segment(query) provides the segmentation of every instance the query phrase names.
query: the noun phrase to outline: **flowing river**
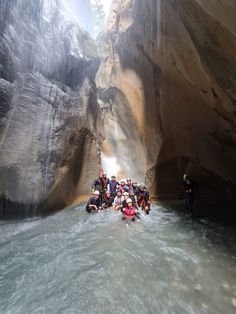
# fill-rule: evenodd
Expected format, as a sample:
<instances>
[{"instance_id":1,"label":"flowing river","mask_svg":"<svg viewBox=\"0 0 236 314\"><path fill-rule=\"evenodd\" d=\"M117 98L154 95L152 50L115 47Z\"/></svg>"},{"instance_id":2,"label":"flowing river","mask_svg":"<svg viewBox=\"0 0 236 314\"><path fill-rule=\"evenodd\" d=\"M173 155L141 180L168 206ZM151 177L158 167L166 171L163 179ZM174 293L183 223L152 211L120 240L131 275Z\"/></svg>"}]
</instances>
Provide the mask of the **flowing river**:
<instances>
[{"instance_id":1,"label":"flowing river","mask_svg":"<svg viewBox=\"0 0 236 314\"><path fill-rule=\"evenodd\" d=\"M177 213L166 207L154 206L150 216L142 217L142 222L128 226L122 221L120 214L109 211L98 214L88 215L82 206L77 206L44 218L10 222L0 222L0 313L18 314L39 313L55 314L94 313L180 313L210 313L215 314L236 313L236 235L233 230L204 220L192 221L183 213Z\"/></svg>"}]
</instances>

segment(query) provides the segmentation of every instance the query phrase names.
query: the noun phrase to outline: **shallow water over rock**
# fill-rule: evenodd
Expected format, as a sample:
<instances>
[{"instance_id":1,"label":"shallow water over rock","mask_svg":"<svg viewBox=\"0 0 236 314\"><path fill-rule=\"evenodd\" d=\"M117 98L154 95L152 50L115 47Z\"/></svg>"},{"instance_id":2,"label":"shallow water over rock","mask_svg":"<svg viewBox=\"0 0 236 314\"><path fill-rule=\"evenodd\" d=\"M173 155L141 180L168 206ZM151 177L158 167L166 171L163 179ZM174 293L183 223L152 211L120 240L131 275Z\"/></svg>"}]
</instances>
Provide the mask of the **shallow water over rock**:
<instances>
[{"instance_id":1,"label":"shallow water over rock","mask_svg":"<svg viewBox=\"0 0 236 314\"><path fill-rule=\"evenodd\" d=\"M140 224L133 224L127 227L121 220L120 214L109 211L93 215L87 215L81 205L42 219L32 219L21 222L0 222L0 313L150 313L236 313L236 249L235 245L236 233L232 230L204 220L192 221L182 213L176 213L169 209L156 206L148 217L143 216Z\"/></svg>"}]
</instances>

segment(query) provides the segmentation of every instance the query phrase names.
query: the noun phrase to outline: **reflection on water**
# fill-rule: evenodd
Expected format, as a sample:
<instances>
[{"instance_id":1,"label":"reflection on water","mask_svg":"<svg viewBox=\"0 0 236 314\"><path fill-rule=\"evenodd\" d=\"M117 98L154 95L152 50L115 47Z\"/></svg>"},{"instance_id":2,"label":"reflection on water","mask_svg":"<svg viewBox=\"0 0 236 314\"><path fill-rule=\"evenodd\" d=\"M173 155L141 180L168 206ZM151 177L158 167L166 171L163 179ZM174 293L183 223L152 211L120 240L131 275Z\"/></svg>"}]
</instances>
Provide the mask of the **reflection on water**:
<instances>
[{"instance_id":1,"label":"reflection on water","mask_svg":"<svg viewBox=\"0 0 236 314\"><path fill-rule=\"evenodd\" d=\"M86 214L82 206L74 208L43 219L36 219L13 223L1 222L0 227L0 313L182 313L236 313L236 249L235 245L236 235L232 230L204 221L192 222L182 214L177 214L164 208L156 207L149 217L142 217L142 223L127 226L122 222L118 213L108 212L92 215Z\"/></svg>"}]
</instances>

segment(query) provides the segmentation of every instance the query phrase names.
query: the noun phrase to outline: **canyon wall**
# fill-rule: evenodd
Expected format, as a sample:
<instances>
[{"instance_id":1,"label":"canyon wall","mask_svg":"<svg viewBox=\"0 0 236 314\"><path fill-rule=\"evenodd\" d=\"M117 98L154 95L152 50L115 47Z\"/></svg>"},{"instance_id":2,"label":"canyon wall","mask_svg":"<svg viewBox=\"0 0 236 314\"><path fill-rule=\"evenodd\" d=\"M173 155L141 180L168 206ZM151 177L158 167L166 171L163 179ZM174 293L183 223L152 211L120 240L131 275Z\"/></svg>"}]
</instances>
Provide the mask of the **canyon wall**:
<instances>
[{"instance_id":1,"label":"canyon wall","mask_svg":"<svg viewBox=\"0 0 236 314\"><path fill-rule=\"evenodd\" d=\"M78 26L65 17L61 1L43 0L32 1L28 0L1 0L0 7L0 176L0 215L5 216L34 214L43 209L51 210L60 209L70 203L74 197L80 194L88 193L92 179L96 175L100 165L100 144L103 132L101 127L99 110L96 94L95 75L99 66L99 60L95 44L85 32Z\"/></svg>"},{"instance_id":2,"label":"canyon wall","mask_svg":"<svg viewBox=\"0 0 236 314\"><path fill-rule=\"evenodd\" d=\"M114 0L107 31L98 41L102 58L102 64L96 79L100 105L104 115L107 135L103 150L107 156L117 154L123 170L131 170L132 175L138 174L139 180L145 173L145 179L153 194L161 198L180 198L183 194L181 185L182 175L188 172L200 185L199 194L207 199L235 201L236 183L236 88L236 3L232 0L215 1L197 0Z\"/></svg>"},{"instance_id":3,"label":"canyon wall","mask_svg":"<svg viewBox=\"0 0 236 314\"><path fill-rule=\"evenodd\" d=\"M236 21L236 5L233 0L214 1L198 0L114 0L106 32L97 38L97 47L88 35L68 16L63 7L64 0L24 0L2 0L0 6L0 216L34 214L43 209L48 211L63 208L79 195L88 194L92 180L100 167L101 157L111 165L111 171L120 176L131 176L140 182L145 180L153 195L159 198L179 198L183 196L181 184L182 175L188 171L200 186L199 195L205 199L235 201L236 183L235 163L236 159Z\"/></svg>"}]
</instances>

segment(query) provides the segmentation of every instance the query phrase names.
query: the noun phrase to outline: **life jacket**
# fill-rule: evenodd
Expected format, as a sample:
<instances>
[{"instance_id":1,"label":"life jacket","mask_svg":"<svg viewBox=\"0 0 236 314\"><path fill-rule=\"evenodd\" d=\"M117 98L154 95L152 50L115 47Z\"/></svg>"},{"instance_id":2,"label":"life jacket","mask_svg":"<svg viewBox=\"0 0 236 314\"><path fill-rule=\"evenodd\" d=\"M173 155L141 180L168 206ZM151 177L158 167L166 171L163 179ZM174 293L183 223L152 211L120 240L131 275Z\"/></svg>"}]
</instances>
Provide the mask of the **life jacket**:
<instances>
[{"instance_id":1,"label":"life jacket","mask_svg":"<svg viewBox=\"0 0 236 314\"><path fill-rule=\"evenodd\" d=\"M140 190L138 186L134 187L133 185L134 194L137 196L140 196Z\"/></svg>"},{"instance_id":2,"label":"life jacket","mask_svg":"<svg viewBox=\"0 0 236 314\"><path fill-rule=\"evenodd\" d=\"M118 185L117 181L110 181L109 188L110 188L110 192L112 193L116 193L117 185Z\"/></svg>"},{"instance_id":3,"label":"life jacket","mask_svg":"<svg viewBox=\"0 0 236 314\"><path fill-rule=\"evenodd\" d=\"M97 205L95 206L100 207L101 206L100 199L95 199L92 197L91 197L88 202L86 206L87 210L89 209L89 205Z\"/></svg>"},{"instance_id":4,"label":"life jacket","mask_svg":"<svg viewBox=\"0 0 236 314\"><path fill-rule=\"evenodd\" d=\"M103 178L98 177L95 181L94 183L94 187L95 189L100 191L100 192L105 189L104 181Z\"/></svg>"},{"instance_id":5,"label":"life jacket","mask_svg":"<svg viewBox=\"0 0 236 314\"><path fill-rule=\"evenodd\" d=\"M141 195L140 193L138 200L138 205L144 208L144 207L148 205L149 197L149 193L146 191L141 191Z\"/></svg>"},{"instance_id":6,"label":"life jacket","mask_svg":"<svg viewBox=\"0 0 236 314\"><path fill-rule=\"evenodd\" d=\"M104 197L104 203L109 206L111 206L113 201L113 198L112 197L106 198L108 197Z\"/></svg>"},{"instance_id":7,"label":"life jacket","mask_svg":"<svg viewBox=\"0 0 236 314\"><path fill-rule=\"evenodd\" d=\"M194 185L192 181L190 180L186 180L184 183L185 192L189 193L193 193L194 191Z\"/></svg>"},{"instance_id":8,"label":"life jacket","mask_svg":"<svg viewBox=\"0 0 236 314\"><path fill-rule=\"evenodd\" d=\"M134 195L134 190L132 185L127 185L128 189L128 193L131 195Z\"/></svg>"},{"instance_id":9,"label":"life jacket","mask_svg":"<svg viewBox=\"0 0 236 314\"><path fill-rule=\"evenodd\" d=\"M103 191L104 189L105 191L107 184L107 183L106 179L102 178L100 178L100 185Z\"/></svg>"},{"instance_id":10,"label":"life jacket","mask_svg":"<svg viewBox=\"0 0 236 314\"><path fill-rule=\"evenodd\" d=\"M91 203L88 205L94 205L99 206L99 199L91 198L89 203Z\"/></svg>"},{"instance_id":11,"label":"life jacket","mask_svg":"<svg viewBox=\"0 0 236 314\"><path fill-rule=\"evenodd\" d=\"M126 207L123 211L123 214L128 217L132 217L135 216L136 212L136 208L132 206L133 207L128 208L130 207Z\"/></svg>"},{"instance_id":12,"label":"life jacket","mask_svg":"<svg viewBox=\"0 0 236 314\"><path fill-rule=\"evenodd\" d=\"M95 182L95 188L101 192L102 194L106 191L107 187L107 179L98 177Z\"/></svg>"}]
</instances>

